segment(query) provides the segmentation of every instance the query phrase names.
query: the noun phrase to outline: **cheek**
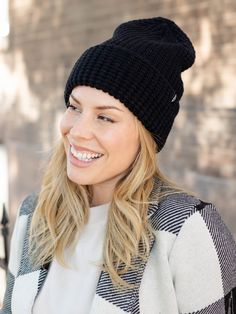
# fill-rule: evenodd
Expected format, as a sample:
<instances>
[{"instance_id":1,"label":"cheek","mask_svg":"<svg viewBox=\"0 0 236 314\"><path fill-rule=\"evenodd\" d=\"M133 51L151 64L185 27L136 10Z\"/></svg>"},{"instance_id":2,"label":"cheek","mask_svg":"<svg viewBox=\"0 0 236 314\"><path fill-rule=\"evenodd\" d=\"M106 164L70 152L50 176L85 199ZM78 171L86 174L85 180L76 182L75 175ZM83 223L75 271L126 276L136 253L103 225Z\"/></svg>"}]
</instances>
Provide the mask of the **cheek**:
<instances>
[{"instance_id":1,"label":"cheek","mask_svg":"<svg viewBox=\"0 0 236 314\"><path fill-rule=\"evenodd\" d=\"M122 149L124 154L129 162L133 162L134 158L135 159L138 152L140 146L140 142L138 132L134 124L132 127L130 124L130 127L126 129L123 135L123 145Z\"/></svg>"},{"instance_id":2,"label":"cheek","mask_svg":"<svg viewBox=\"0 0 236 314\"><path fill-rule=\"evenodd\" d=\"M126 160L133 160L135 157L139 148L139 137L135 128L131 127L130 128L124 127L125 128L120 128L113 131L114 132L109 132L105 134L103 134L102 138L103 146L106 147L107 151L111 154L115 154L115 156L120 160L121 156L126 157Z\"/></svg>"}]
</instances>

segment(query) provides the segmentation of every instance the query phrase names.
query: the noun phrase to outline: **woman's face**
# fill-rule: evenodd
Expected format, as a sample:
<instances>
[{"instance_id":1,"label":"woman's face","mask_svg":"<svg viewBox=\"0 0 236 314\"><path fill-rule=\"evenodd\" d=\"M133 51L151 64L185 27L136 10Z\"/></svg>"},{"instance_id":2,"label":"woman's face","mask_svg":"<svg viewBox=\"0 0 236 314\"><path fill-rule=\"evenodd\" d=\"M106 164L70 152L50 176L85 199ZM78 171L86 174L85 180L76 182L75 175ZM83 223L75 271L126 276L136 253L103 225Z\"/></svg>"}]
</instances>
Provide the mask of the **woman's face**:
<instances>
[{"instance_id":1,"label":"woman's face","mask_svg":"<svg viewBox=\"0 0 236 314\"><path fill-rule=\"evenodd\" d=\"M128 168L134 160L139 150L139 142L138 129L135 116L118 100L103 91L87 86L79 86L74 88L70 96L68 107L61 120L60 129L63 136L65 149L67 158L67 173L69 178L74 182L81 185L100 186L109 186L114 188L116 183L126 172Z\"/></svg>"}]
</instances>

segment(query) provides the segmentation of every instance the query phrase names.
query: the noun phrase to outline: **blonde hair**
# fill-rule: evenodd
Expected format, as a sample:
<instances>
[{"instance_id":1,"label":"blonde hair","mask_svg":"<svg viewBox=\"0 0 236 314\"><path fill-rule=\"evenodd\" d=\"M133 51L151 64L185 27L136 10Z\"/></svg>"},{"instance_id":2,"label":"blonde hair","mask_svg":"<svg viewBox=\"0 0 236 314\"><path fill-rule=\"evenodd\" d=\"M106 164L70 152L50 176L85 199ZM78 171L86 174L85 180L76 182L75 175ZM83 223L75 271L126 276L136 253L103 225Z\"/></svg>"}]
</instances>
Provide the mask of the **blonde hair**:
<instances>
[{"instance_id":1,"label":"blonde hair","mask_svg":"<svg viewBox=\"0 0 236 314\"><path fill-rule=\"evenodd\" d=\"M103 270L108 272L113 283L119 288L132 286L123 279L121 275L134 267L133 261L136 257L146 260L150 251L150 241L153 231L147 217L148 208L151 203L159 201L168 195L182 191L163 176L158 168L156 157L157 145L150 134L137 119L140 141L140 149L136 158L130 167L128 172L117 184L115 188L113 198L110 205L103 254ZM64 252L66 248L75 246L78 238L88 220L91 197L88 186L81 186L69 180L66 170L66 153L61 140L54 150L44 176L36 208L33 215L30 230L30 258L35 266L41 266L51 261L55 257L62 265L66 266Z\"/></svg>"}]
</instances>

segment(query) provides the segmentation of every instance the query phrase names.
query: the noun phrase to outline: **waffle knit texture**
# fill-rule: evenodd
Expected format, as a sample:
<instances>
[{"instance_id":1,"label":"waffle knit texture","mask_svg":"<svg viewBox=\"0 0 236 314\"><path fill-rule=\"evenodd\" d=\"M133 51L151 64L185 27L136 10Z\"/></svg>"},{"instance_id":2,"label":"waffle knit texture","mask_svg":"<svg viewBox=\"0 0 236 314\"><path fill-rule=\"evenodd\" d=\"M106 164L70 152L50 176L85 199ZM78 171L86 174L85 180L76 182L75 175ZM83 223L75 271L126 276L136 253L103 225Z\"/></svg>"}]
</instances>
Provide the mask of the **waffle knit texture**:
<instances>
[{"instance_id":1,"label":"waffle knit texture","mask_svg":"<svg viewBox=\"0 0 236 314\"><path fill-rule=\"evenodd\" d=\"M95 46L88 48L76 62L70 74L66 84L64 96L67 105L71 93L74 88L79 85L94 87L108 93L120 101L141 121L144 126L152 135L158 146L158 152L162 149L165 143L179 109L179 101L182 96L184 88L180 73L189 68L194 63L195 57L195 52L192 43L184 32L172 21L168 19L160 17L153 18L134 20L123 23L116 28L111 38Z\"/></svg>"}]
</instances>

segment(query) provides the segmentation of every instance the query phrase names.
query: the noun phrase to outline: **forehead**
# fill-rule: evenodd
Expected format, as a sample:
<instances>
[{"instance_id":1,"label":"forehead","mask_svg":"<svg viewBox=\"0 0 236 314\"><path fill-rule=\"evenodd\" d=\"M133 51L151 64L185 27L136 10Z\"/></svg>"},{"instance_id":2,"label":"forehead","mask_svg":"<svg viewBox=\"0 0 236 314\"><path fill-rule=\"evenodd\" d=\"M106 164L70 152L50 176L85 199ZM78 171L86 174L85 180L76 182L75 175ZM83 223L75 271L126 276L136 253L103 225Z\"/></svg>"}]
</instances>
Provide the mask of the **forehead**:
<instances>
[{"instance_id":1,"label":"forehead","mask_svg":"<svg viewBox=\"0 0 236 314\"><path fill-rule=\"evenodd\" d=\"M108 105L106 106L112 105L124 110L126 108L123 103L122 103L117 99L110 95L108 93L90 86L76 86L72 91L71 96L77 100L82 104L86 104L103 105Z\"/></svg>"}]
</instances>

